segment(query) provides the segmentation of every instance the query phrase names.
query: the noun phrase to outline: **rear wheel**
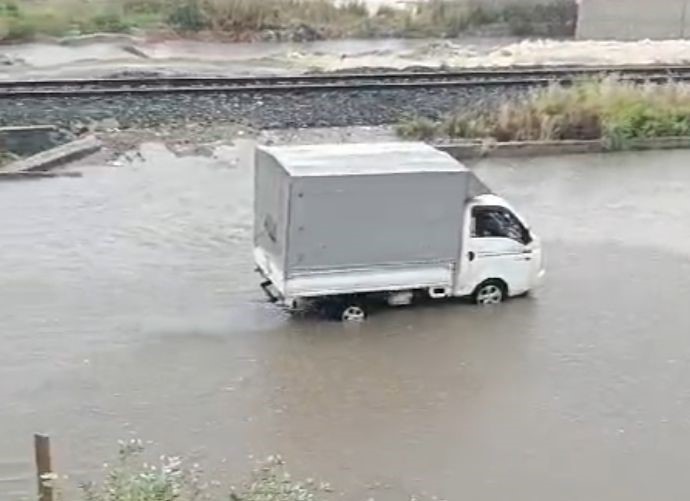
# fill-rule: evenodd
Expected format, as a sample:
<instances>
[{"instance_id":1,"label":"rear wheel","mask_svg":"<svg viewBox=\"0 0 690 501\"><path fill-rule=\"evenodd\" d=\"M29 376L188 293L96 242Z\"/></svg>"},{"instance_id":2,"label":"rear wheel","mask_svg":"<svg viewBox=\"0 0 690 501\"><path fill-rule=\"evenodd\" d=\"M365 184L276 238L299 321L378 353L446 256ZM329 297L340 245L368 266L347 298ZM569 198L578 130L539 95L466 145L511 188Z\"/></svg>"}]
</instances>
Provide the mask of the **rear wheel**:
<instances>
[{"instance_id":1,"label":"rear wheel","mask_svg":"<svg viewBox=\"0 0 690 501\"><path fill-rule=\"evenodd\" d=\"M366 311L362 305L356 304L351 304L344 307L340 316L340 320L344 322L361 322L365 320L367 315Z\"/></svg>"},{"instance_id":2,"label":"rear wheel","mask_svg":"<svg viewBox=\"0 0 690 501\"><path fill-rule=\"evenodd\" d=\"M355 323L364 321L366 318L368 313L366 308L362 303L351 300L331 300L321 304L321 311L323 315L330 320Z\"/></svg>"},{"instance_id":3,"label":"rear wheel","mask_svg":"<svg viewBox=\"0 0 690 501\"><path fill-rule=\"evenodd\" d=\"M479 305L493 305L502 303L505 299L507 295L505 286L500 280L487 280L478 286L473 295L474 302Z\"/></svg>"}]
</instances>

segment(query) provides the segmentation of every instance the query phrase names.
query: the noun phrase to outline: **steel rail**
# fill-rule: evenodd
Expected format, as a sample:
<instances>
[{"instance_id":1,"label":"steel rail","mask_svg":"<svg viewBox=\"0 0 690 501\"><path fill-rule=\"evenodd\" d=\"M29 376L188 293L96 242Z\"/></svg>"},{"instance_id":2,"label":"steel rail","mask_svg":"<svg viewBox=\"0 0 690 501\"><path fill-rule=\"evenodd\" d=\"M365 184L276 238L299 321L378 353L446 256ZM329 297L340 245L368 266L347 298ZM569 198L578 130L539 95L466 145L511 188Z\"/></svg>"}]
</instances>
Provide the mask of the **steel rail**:
<instances>
[{"instance_id":1,"label":"steel rail","mask_svg":"<svg viewBox=\"0 0 690 501\"><path fill-rule=\"evenodd\" d=\"M690 66L678 65L652 65L644 66L570 67L491 69L477 69L448 72L436 71L404 72L338 73L286 76L258 77L166 77L29 80L21 81L0 80L0 99L30 97L74 97L107 96L125 94L193 94L204 93L349 91L366 90L407 89L473 86L537 86L555 83L570 84L580 78L616 75L625 81L644 82L685 81L690 80Z\"/></svg>"}]
</instances>

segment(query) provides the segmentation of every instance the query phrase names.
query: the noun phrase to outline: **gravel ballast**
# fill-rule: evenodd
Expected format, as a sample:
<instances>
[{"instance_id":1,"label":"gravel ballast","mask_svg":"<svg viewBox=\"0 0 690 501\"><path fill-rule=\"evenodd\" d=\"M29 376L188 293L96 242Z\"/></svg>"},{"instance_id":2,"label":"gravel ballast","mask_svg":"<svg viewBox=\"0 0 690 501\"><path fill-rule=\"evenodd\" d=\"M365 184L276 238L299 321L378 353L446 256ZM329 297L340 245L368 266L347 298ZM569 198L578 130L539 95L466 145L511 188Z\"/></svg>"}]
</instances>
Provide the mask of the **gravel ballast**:
<instances>
[{"instance_id":1,"label":"gravel ballast","mask_svg":"<svg viewBox=\"0 0 690 501\"><path fill-rule=\"evenodd\" d=\"M145 95L129 94L105 96L65 97L37 97L6 99L0 100L0 125L30 125L40 123L74 128L78 124L111 119L119 128L173 126L188 123L237 123L261 129L277 129L323 127L368 126L395 123L405 116L423 116L436 119L452 111L495 105L498 100L521 98L529 90L522 86L499 85L485 86L478 85L461 87L408 88L352 90L251 92L241 93L165 94Z\"/></svg>"}]
</instances>

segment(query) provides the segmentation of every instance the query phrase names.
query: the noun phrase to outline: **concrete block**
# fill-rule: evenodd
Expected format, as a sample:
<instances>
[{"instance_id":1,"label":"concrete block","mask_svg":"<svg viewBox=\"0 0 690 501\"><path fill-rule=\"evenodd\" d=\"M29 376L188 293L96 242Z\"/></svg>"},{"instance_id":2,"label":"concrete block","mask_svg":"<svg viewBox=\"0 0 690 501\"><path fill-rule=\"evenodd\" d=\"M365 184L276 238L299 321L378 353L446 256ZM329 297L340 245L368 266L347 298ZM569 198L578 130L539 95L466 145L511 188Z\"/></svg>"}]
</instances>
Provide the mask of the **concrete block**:
<instances>
[{"instance_id":1,"label":"concrete block","mask_svg":"<svg viewBox=\"0 0 690 501\"><path fill-rule=\"evenodd\" d=\"M0 182L5 181L30 180L61 177L77 178L83 176L81 172L33 172L29 171L25 172L6 172L0 171Z\"/></svg>"},{"instance_id":2,"label":"concrete block","mask_svg":"<svg viewBox=\"0 0 690 501\"><path fill-rule=\"evenodd\" d=\"M455 158L461 160L485 157L530 157L575 154L597 153L605 151L605 147L601 140L567 140L563 141L535 141L513 142L467 142L439 145L437 148L448 153Z\"/></svg>"},{"instance_id":3,"label":"concrete block","mask_svg":"<svg viewBox=\"0 0 690 501\"><path fill-rule=\"evenodd\" d=\"M690 137L679 136L679 137L642 138L629 141L626 145L629 149L636 150L654 150L677 149L690 149Z\"/></svg>"},{"instance_id":4,"label":"concrete block","mask_svg":"<svg viewBox=\"0 0 690 501\"><path fill-rule=\"evenodd\" d=\"M45 171L85 157L100 150L102 146L102 142L92 135L88 137L74 141L64 145L56 147L46 151L10 164L3 168L2 172L7 173L11 173L41 171Z\"/></svg>"}]
</instances>

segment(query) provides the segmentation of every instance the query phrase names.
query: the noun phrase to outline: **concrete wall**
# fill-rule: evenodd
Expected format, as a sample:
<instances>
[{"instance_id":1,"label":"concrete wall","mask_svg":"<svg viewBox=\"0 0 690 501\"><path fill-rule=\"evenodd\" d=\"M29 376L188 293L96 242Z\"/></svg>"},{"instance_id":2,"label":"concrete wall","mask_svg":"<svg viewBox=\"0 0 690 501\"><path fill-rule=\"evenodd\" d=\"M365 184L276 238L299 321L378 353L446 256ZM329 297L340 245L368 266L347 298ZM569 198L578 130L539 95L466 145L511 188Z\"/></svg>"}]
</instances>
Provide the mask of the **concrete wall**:
<instances>
[{"instance_id":1,"label":"concrete wall","mask_svg":"<svg viewBox=\"0 0 690 501\"><path fill-rule=\"evenodd\" d=\"M628 40L651 39L676 39L690 37L690 0L581 0L580 10L577 31L577 39L609 39Z\"/></svg>"}]
</instances>

